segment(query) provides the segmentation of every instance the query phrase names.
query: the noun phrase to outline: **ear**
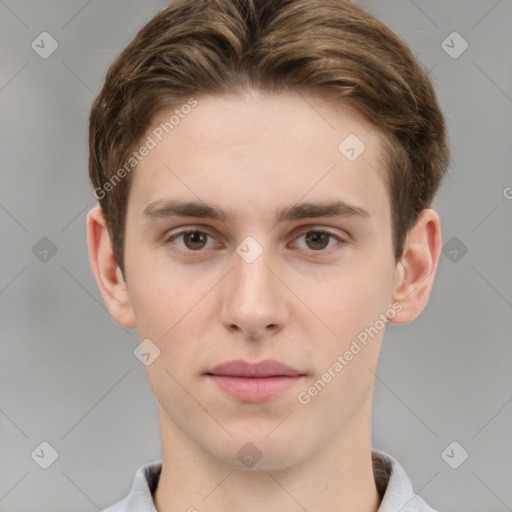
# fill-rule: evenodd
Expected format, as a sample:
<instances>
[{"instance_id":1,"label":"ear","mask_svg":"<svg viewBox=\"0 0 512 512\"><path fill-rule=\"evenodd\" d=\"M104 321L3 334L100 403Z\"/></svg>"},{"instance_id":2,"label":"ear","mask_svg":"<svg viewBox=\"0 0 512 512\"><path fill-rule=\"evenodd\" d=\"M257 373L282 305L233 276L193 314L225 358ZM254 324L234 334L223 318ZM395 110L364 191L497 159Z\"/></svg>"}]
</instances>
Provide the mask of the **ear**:
<instances>
[{"instance_id":1,"label":"ear","mask_svg":"<svg viewBox=\"0 0 512 512\"><path fill-rule=\"evenodd\" d=\"M88 246L90 263L102 296L111 315L118 323L127 328L136 327L135 317L133 312L126 285L120 269L115 258L111 247L110 236L104 214L99 205L89 211L87 218Z\"/></svg>"},{"instance_id":2,"label":"ear","mask_svg":"<svg viewBox=\"0 0 512 512\"><path fill-rule=\"evenodd\" d=\"M402 310L389 320L392 323L401 324L409 322L415 319L425 307L429 299L436 271L442 243L440 218L434 210L426 209L421 212L415 225L409 232L405 241L403 254L396 266L393 291L393 301L401 304Z\"/></svg>"}]
</instances>

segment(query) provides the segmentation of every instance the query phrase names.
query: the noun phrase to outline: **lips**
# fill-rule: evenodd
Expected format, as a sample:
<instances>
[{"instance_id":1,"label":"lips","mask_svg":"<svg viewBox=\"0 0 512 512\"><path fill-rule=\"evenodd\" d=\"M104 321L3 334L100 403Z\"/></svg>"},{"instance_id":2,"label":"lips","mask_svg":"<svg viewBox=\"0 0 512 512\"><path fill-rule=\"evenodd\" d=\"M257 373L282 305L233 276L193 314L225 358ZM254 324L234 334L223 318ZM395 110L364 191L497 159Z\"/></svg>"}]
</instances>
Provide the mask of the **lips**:
<instances>
[{"instance_id":1,"label":"lips","mask_svg":"<svg viewBox=\"0 0 512 512\"><path fill-rule=\"evenodd\" d=\"M305 374L278 361L272 360L267 360L256 363L249 363L242 360L235 360L220 364L205 374L216 386L226 394L241 402L256 403L266 401L294 386L303 379Z\"/></svg>"},{"instance_id":2,"label":"lips","mask_svg":"<svg viewBox=\"0 0 512 512\"><path fill-rule=\"evenodd\" d=\"M256 378L282 376L286 376L295 377L303 375L300 371L294 369L276 360L266 360L256 363L249 363L242 360L235 360L223 363L216 366L206 374L213 375L218 375L236 377L251 377Z\"/></svg>"}]
</instances>

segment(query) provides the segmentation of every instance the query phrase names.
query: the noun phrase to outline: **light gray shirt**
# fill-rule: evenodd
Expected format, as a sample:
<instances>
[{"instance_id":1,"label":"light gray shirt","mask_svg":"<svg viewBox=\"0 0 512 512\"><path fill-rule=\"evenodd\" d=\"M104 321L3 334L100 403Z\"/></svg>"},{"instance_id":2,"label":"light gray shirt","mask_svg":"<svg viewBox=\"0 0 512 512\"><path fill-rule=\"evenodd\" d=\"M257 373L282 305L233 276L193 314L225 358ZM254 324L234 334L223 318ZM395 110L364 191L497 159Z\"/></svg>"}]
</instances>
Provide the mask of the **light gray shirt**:
<instances>
[{"instance_id":1,"label":"light gray shirt","mask_svg":"<svg viewBox=\"0 0 512 512\"><path fill-rule=\"evenodd\" d=\"M396 459L384 452L372 449L373 471L377 488L382 500L377 512L435 512L435 510L429 507L423 499L414 493L409 479L403 468ZM131 491L125 499L107 508L104 512L157 512L152 496L157 487L161 469L161 460L140 467L137 471Z\"/></svg>"}]
</instances>

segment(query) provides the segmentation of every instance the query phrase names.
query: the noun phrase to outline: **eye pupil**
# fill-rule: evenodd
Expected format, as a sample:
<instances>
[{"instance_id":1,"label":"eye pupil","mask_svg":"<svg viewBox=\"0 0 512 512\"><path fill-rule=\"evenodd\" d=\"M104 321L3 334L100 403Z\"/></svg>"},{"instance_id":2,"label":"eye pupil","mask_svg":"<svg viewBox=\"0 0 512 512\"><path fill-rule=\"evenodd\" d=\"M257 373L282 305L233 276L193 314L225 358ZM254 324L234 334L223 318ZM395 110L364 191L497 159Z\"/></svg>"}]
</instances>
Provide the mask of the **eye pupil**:
<instances>
[{"instance_id":1,"label":"eye pupil","mask_svg":"<svg viewBox=\"0 0 512 512\"><path fill-rule=\"evenodd\" d=\"M324 248L328 245L329 241L329 235L325 233L317 232L308 232L306 235L306 240L309 246L314 250L319 250ZM314 244L318 244L321 246L314 246ZM313 246L310 246L312 242Z\"/></svg>"}]
</instances>

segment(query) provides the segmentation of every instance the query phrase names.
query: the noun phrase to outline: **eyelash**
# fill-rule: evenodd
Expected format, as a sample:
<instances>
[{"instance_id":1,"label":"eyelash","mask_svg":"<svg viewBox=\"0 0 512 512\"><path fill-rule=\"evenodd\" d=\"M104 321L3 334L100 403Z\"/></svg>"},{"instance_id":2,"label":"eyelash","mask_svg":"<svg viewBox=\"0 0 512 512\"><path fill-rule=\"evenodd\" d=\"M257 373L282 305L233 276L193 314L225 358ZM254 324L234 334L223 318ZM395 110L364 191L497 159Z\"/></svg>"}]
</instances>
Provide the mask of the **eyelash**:
<instances>
[{"instance_id":1,"label":"eyelash","mask_svg":"<svg viewBox=\"0 0 512 512\"><path fill-rule=\"evenodd\" d=\"M197 229L186 228L177 232L173 233L165 239L165 243L172 246L175 239L187 234L193 233L205 235L213 240L215 238L207 232ZM309 233L319 234L323 234L339 242L335 245L342 245L348 243L339 236L320 228L318 229L309 229L299 234L294 240L295 240ZM203 248L196 250L171 247L172 251L182 254L190 255L196 253L199 255L207 250ZM301 249L314 253L329 253L333 247L330 248L314 250L315 249Z\"/></svg>"}]
</instances>

